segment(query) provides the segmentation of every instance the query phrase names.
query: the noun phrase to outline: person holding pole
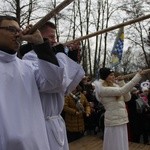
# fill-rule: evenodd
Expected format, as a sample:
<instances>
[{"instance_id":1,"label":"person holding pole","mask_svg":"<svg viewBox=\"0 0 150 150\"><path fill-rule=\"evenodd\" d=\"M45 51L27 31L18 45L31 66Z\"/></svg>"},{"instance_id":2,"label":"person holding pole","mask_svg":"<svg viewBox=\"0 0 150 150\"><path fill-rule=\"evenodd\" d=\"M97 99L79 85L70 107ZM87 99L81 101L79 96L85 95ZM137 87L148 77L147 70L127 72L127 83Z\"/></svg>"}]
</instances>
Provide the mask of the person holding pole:
<instances>
[{"instance_id":1,"label":"person holding pole","mask_svg":"<svg viewBox=\"0 0 150 150\"><path fill-rule=\"evenodd\" d=\"M142 71L140 71L134 76L132 80L125 84L123 80L123 77L120 76L116 78L114 74L114 71L109 68L101 68L99 71L100 77L100 81L96 81L94 82L95 86L95 90L97 99L104 105L106 111L105 112L105 117L104 121L105 125L104 136L103 146L103 150L127 150L129 149L128 140L127 126L128 120L128 116L125 104L125 102L130 100L131 98L130 92L133 87L139 82L142 77L146 72Z\"/></svg>"},{"instance_id":2,"label":"person holding pole","mask_svg":"<svg viewBox=\"0 0 150 150\"><path fill-rule=\"evenodd\" d=\"M11 16L0 16L0 81L0 119L0 150L50 150L47 133L45 125L45 121L42 108L39 92L49 93L55 90L59 91L60 87L63 87L64 68L60 67L57 59L55 55L52 51L51 46L48 41L43 41L41 33L37 30L31 34L27 34L30 29L29 25L26 30L22 31L19 26L18 22L16 18ZM26 61L20 59L15 55L20 47L20 41L26 41L32 43L39 66L33 69L30 64Z\"/></svg>"},{"instance_id":3,"label":"person holding pole","mask_svg":"<svg viewBox=\"0 0 150 150\"><path fill-rule=\"evenodd\" d=\"M48 21L39 29L44 39L48 39L48 40L53 47L52 51L54 52L58 61L58 63L59 67L63 69L64 71L60 76L64 75L62 81L60 81L60 87L55 89L55 88L49 93L48 93L44 91L40 92L41 101L44 114L45 121L48 138L50 149L61 150L69 150L68 142L67 138L65 122L61 116L61 113L63 109L64 105L64 96L66 95L76 88L76 87L84 76L84 71L82 67L77 63L71 59L66 55L65 47L61 44L57 45L56 40L55 31L56 33L56 27L53 23ZM32 49L32 44L28 44L23 46L20 52L23 56L24 55L22 59L26 61L30 61L31 64L33 68L39 67L38 66L37 61L37 57ZM57 76L56 75L55 80L57 80ZM64 84L61 86L62 82ZM30 51L32 52L27 52Z\"/></svg>"}]
</instances>

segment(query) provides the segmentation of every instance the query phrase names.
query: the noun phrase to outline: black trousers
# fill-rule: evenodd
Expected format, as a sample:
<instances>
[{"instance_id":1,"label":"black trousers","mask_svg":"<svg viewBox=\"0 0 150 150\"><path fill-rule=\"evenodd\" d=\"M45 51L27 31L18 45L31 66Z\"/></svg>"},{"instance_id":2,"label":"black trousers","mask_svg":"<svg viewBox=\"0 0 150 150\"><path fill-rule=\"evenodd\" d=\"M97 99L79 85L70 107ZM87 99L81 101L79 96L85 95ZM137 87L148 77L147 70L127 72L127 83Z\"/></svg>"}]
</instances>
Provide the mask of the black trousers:
<instances>
[{"instance_id":1,"label":"black trousers","mask_svg":"<svg viewBox=\"0 0 150 150\"><path fill-rule=\"evenodd\" d=\"M71 132L67 131L67 133L68 143L72 142L82 137L83 137L84 133L82 132Z\"/></svg>"}]
</instances>

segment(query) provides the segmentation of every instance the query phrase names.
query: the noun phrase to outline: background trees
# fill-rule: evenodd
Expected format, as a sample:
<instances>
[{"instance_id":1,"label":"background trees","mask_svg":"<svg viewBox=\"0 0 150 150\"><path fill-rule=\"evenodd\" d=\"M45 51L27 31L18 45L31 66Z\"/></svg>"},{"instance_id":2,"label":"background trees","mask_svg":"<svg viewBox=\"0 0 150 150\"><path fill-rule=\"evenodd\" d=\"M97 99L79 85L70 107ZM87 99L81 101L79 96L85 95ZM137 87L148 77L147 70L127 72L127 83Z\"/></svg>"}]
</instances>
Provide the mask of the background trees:
<instances>
[{"instance_id":1,"label":"background trees","mask_svg":"<svg viewBox=\"0 0 150 150\"><path fill-rule=\"evenodd\" d=\"M12 15L16 17L17 17L17 18L19 22L21 27L22 27L27 24L33 22L38 20L36 19L40 19L40 17L44 16L42 15L40 16L38 12L40 12L39 7L40 9L40 0L39 2L36 0L1 0L0 13L1 15L6 14Z\"/></svg>"},{"instance_id":2,"label":"background trees","mask_svg":"<svg viewBox=\"0 0 150 150\"><path fill-rule=\"evenodd\" d=\"M132 45L135 45L135 47L138 51L137 53L139 54L138 58L142 60L143 60L141 64L140 61L138 64L142 66L140 67L144 66L150 68L149 53L149 47L147 43L147 37L149 33L148 32L149 24L150 20L146 20L146 21L139 22L135 24L131 25L133 26L128 27L130 33L128 37L127 38ZM123 8L126 13L128 18L132 18L142 16L149 13L150 9L149 7L149 3L147 2L143 3L143 1L138 0L134 0L130 2L128 6L127 7L127 2L129 1L124 1L123 6Z\"/></svg>"},{"instance_id":3,"label":"background trees","mask_svg":"<svg viewBox=\"0 0 150 150\"><path fill-rule=\"evenodd\" d=\"M124 21L148 14L150 11L150 3L146 0L141 2L141 0L120 0L119 2L114 0L76 0L67 7L52 19L51 19L57 26L57 41L64 43L71 40L106 28L123 22ZM120 67L124 73L128 73L136 70L140 68L150 68L150 47L147 43L147 39L150 19L148 19L126 27L125 26L124 32L125 30L124 52L122 60ZM118 30L115 30L110 32L106 33L81 41L81 52L82 58L81 62L87 74L89 74L95 77L98 69L101 66L110 66L111 52ZM44 2L39 0L1 0L0 14L9 14L17 17L22 27L29 23L33 24L38 21L41 17L45 15L57 6L57 5L64 0L45 0Z\"/></svg>"}]
</instances>

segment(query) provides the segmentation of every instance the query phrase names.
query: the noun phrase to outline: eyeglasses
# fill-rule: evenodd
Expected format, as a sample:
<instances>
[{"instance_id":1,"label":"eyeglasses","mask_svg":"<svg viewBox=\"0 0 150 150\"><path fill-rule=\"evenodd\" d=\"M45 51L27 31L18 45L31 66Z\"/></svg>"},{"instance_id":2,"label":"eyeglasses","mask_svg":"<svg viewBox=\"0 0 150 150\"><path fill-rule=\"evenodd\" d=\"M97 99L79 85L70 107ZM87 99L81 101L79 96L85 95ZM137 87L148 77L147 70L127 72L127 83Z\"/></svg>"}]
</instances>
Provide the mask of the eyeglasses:
<instances>
[{"instance_id":1,"label":"eyeglasses","mask_svg":"<svg viewBox=\"0 0 150 150\"><path fill-rule=\"evenodd\" d=\"M16 34L16 33L21 31L21 29L19 29L13 26L9 26L7 27L0 27L0 29L3 29L11 32Z\"/></svg>"}]
</instances>

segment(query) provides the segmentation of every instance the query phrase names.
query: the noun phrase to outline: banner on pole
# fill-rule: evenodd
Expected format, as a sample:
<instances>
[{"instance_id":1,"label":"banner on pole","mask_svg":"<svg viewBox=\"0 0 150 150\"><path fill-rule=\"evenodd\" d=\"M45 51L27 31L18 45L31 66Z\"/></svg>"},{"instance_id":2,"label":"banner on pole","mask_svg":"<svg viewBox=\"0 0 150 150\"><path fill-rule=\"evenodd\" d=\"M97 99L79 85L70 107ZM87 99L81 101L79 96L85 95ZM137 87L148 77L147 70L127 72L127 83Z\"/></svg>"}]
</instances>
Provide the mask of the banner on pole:
<instances>
[{"instance_id":1,"label":"banner on pole","mask_svg":"<svg viewBox=\"0 0 150 150\"><path fill-rule=\"evenodd\" d=\"M115 41L111 54L111 66L114 67L118 66L120 64L122 57L124 42L124 27L123 27L119 29L118 34Z\"/></svg>"}]
</instances>

